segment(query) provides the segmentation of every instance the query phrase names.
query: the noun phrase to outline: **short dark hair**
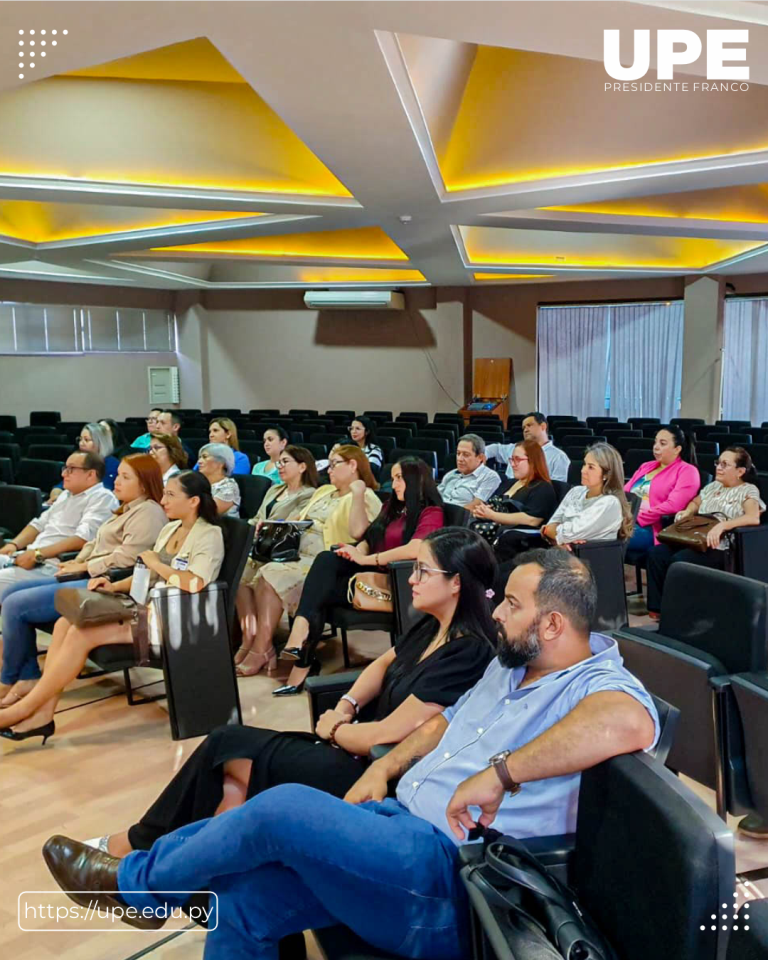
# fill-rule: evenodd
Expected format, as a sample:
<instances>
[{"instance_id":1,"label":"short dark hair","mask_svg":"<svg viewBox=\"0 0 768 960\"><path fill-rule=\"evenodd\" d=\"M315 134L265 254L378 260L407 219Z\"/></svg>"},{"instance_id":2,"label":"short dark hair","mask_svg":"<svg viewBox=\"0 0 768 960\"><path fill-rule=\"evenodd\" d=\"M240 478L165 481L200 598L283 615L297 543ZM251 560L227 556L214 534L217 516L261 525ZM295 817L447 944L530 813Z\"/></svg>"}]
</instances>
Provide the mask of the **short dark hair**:
<instances>
[{"instance_id":1,"label":"short dark hair","mask_svg":"<svg viewBox=\"0 0 768 960\"><path fill-rule=\"evenodd\" d=\"M183 426L183 418L181 414L177 411L173 410L162 410L162 413L166 413L170 415L172 423L178 424L180 428Z\"/></svg>"},{"instance_id":2,"label":"short dark hair","mask_svg":"<svg viewBox=\"0 0 768 960\"><path fill-rule=\"evenodd\" d=\"M96 474L99 481L102 481L105 475L105 461L100 455L92 451L77 451L76 454L83 457L83 467L87 470L93 470Z\"/></svg>"},{"instance_id":3,"label":"short dark hair","mask_svg":"<svg viewBox=\"0 0 768 960\"><path fill-rule=\"evenodd\" d=\"M527 564L535 564L541 568L542 574L535 595L537 613L544 614L555 611L563 614L580 634L589 634L596 614L597 598L597 589L593 573L589 566L565 550L536 548L522 553L515 561L515 568Z\"/></svg>"},{"instance_id":4,"label":"short dark hair","mask_svg":"<svg viewBox=\"0 0 768 960\"><path fill-rule=\"evenodd\" d=\"M534 411L526 414L523 418L523 420L527 419L531 417L540 425L548 423L546 416L542 412L538 411Z\"/></svg>"}]
</instances>

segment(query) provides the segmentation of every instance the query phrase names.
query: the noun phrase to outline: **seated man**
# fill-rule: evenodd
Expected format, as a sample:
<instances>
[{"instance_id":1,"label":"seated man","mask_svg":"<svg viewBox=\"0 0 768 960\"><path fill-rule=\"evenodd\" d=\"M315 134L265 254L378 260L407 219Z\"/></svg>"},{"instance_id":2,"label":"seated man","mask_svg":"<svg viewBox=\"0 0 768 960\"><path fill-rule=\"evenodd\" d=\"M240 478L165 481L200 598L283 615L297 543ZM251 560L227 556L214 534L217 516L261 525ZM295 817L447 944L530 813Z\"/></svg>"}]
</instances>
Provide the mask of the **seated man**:
<instances>
[{"instance_id":1,"label":"seated man","mask_svg":"<svg viewBox=\"0 0 768 960\"><path fill-rule=\"evenodd\" d=\"M478 503L489 499L500 484L501 479L495 471L486 466L485 443L482 438L474 434L466 434L458 440L456 455L457 468L447 473L439 484L438 489L444 501L470 509Z\"/></svg>"},{"instance_id":2,"label":"seated man","mask_svg":"<svg viewBox=\"0 0 768 960\"><path fill-rule=\"evenodd\" d=\"M526 415L522 424L524 440L533 440L542 446L551 480L567 481L569 467L571 461L565 452L554 445L548 434L548 423L543 413L536 411ZM496 444L489 444L486 451L488 459L508 464L506 474L509 479L513 477L512 466L508 463L514 448L514 443L508 444Z\"/></svg>"},{"instance_id":3,"label":"seated man","mask_svg":"<svg viewBox=\"0 0 768 960\"><path fill-rule=\"evenodd\" d=\"M62 470L64 491L48 509L30 523L0 550L0 555L14 556L13 565L0 568L0 604L8 589L21 583L33 584L37 580L53 576L58 566L52 560L61 554L71 551L78 551L95 536L97 530L120 505L114 494L102 485L106 467L103 458L90 451L71 453Z\"/></svg>"},{"instance_id":4,"label":"seated man","mask_svg":"<svg viewBox=\"0 0 768 960\"><path fill-rule=\"evenodd\" d=\"M344 923L372 945L403 956L452 960L470 956L467 900L458 874L457 847L467 841L466 832L479 823L519 837L561 834L575 829L581 771L615 755L651 748L658 737L658 722L651 697L623 666L614 639L588 631L596 607L596 588L590 569L566 551L536 550L525 553L507 581L504 600L493 614L503 630L498 653L479 682L454 705L427 722L383 758L372 763L343 801L312 788L291 784L274 787L216 817L190 824L157 840L149 851L133 852L121 860L65 837L51 837L42 851L54 878L76 903L147 910L146 915L124 918L134 926L159 927L163 921L151 911L186 904L190 894L160 891L215 891L218 913L209 923L205 960L276 957L278 939L304 929ZM385 799L389 780L401 776L396 799Z\"/></svg>"},{"instance_id":5,"label":"seated man","mask_svg":"<svg viewBox=\"0 0 768 960\"><path fill-rule=\"evenodd\" d=\"M164 431L159 428L158 419L163 412L162 408L153 408L146 419L147 431L145 434L139 436L131 443L131 447L135 450L148 450L153 436L163 433Z\"/></svg>"}]
</instances>

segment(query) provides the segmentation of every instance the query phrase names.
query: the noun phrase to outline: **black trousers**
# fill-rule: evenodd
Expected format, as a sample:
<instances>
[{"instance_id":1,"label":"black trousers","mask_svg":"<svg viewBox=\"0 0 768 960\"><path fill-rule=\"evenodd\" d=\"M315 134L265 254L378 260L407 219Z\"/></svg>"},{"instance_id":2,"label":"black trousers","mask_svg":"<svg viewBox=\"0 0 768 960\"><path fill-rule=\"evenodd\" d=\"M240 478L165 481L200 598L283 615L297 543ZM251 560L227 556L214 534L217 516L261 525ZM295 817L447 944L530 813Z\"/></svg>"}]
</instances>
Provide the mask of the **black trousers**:
<instances>
[{"instance_id":1,"label":"black trousers","mask_svg":"<svg viewBox=\"0 0 768 960\"><path fill-rule=\"evenodd\" d=\"M375 568L365 568L336 554L332 551L324 551L317 555L304 582L301 596L296 615L305 617L311 624L323 614L326 607L341 604L347 605L347 594L348 582L353 575L361 570Z\"/></svg>"},{"instance_id":2,"label":"black trousers","mask_svg":"<svg viewBox=\"0 0 768 960\"><path fill-rule=\"evenodd\" d=\"M659 544L651 548L647 555L647 607L650 612L660 613L662 595L666 578L670 567L674 563L683 562L696 564L716 569L725 569L728 553L722 550L708 549L703 553L687 548L674 548L664 544Z\"/></svg>"}]
</instances>

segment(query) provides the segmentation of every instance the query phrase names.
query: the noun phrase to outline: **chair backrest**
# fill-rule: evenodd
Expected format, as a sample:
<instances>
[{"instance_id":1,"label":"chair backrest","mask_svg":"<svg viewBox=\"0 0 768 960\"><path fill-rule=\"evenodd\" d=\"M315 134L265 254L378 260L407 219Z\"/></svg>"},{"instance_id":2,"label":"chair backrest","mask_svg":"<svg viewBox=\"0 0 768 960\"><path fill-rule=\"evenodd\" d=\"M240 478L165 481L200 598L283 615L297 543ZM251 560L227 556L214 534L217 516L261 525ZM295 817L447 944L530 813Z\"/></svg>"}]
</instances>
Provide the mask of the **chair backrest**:
<instances>
[{"instance_id":1,"label":"chair backrest","mask_svg":"<svg viewBox=\"0 0 768 960\"><path fill-rule=\"evenodd\" d=\"M647 424L660 424L660 418L656 417L630 417L627 422L633 426Z\"/></svg>"},{"instance_id":2,"label":"chair backrest","mask_svg":"<svg viewBox=\"0 0 768 960\"><path fill-rule=\"evenodd\" d=\"M263 441L257 440L241 439L239 444L241 452L247 455L252 466L259 461L264 454Z\"/></svg>"},{"instance_id":3,"label":"chair backrest","mask_svg":"<svg viewBox=\"0 0 768 960\"><path fill-rule=\"evenodd\" d=\"M426 425L429 420L428 413L421 411L401 411L397 419L409 420L421 425Z\"/></svg>"},{"instance_id":4,"label":"chair backrest","mask_svg":"<svg viewBox=\"0 0 768 960\"><path fill-rule=\"evenodd\" d=\"M740 722L741 743L738 757L728 757L730 767L742 767L749 793L749 807L761 818L768 819L768 777L765 770L768 765L768 676L758 673L746 673L730 677L730 686Z\"/></svg>"},{"instance_id":5,"label":"chair backrest","mask_svg":"<svg viewBox=\"0 0 768 960\"><path fill-rule=\"evenodd\" d=\"M356 415L354 410L345 410L338 409L334 410L329 410L325 411L325 417L335 419L337 418L346 422L350 422L354 419Z\"/></svg>"},{"instance_id":6,"label":"chair backrest","mask_svg":"<svg viewBox=\"0 0 768 960\"><path fill-rule=\"evenodd\" d=\"M744 445L752 460L757 471L762 472L768 472L768 444L762 443L755 443ZM697 444L697 454L699 451L699 447Z\"/></svg>"},{"instance_id":7,"label":"chair backrest","mask_svg":"<svg viewBox=\"0 0 768 960\"><path fill-rule=\"evenodd\" d=\"M579 422L577 416L573 415L559 415L553 414L548 416L547 417L547 422L551 425L560 422Z\"/></svg>"},{"instance_id":8,"label":"chair backrest","mask_svg":"<svg viewBox=\"0 0 768 960\"><path fill-rule=\"evenodd\" d=\"M582 462L572 460L568 468L567 481L570 486L577 486L581 485L581 474Z\"/></svg>"},{"instance_id":9,"label":"chair backrest","mask_svg":"<svg viewBox=\"0 0 768 960\"><path fill-rule=\"evenodd\" d=\"M261 476L254 476L250 474L237 474L232 476L238 485L241 494L240 513L241 518L250 519L254 517L272 484L269 478Z\"/></svg>"},{"instance_id":10,"label":"chair backrest","mask_svg":"<svg viewBox=\"0 0 768 960\"><path fill-rule=\"evenodd\" d=\"M680 960L724 960L728 934L719 922L711 932L711 914L724 903L733 903L735 864L733 836L727 825L687 786L659 762L641 753L619 756L585 771L581 777L575 847L571 879L581 902L622 960L647 960L652 957Z\"/></svg>"},{"instance_id":11,"label":"chair backrest","mask_svg":"<svg viewBox=\"0 0 768 960\"><path fill-rule=\"evenodd\" d=\"M300 445L305 449L308 450L316 460L322 460L327 458L329 448L323 444L308 442L304 442Z\"/></svg>"},{"instance_id":12,"label":"chair backrest","mask_svg":"<svg viewBox=\"0 0 768 960\"><path fill-rule=\"evenodd\" d=\"M42 512L42 495L39 487L14 484L3 487L0 499L0 527L9 530L12 536L20 532L28 523Z\"/></svg>"},{"instance_id":13,"label":"chair backrest","mask_svg":"<svg viewBox=\"0 0 768 960\"><path fill-rule=\"evenodd\" d=\"M379 431L377 431L377 443L381 436L388 437L396 441L400 445L404 445L407 440L413 436L412 429L395 426L382 425Z\"/></svg>"},{"instance_id":14,"label":"chair backrest","mask_svg":"<svg viewBox=\"0 0 768 960\"><path fill-rule=\"evenodd\" d=\"M45 425L56 425L61 419L61 414L57 411L31 411L29 419L30 426Z\"/></svg>"},{"instance_id":15,"label":"chair backrest","mask_svg":"<svg viewBox=\"0 0 768 960\"><path fill-rule=\"evenodd\" d=\"M307 439L312 443L321 445L325 447L329 450L337 443L345 439L343 429L338 432L310 432Z\"/></svg>"},{"instance_id":16,"label":"chair backrest","mask_svg":"<svg viewBox=\"0 0 768 960\"><path fill-rule=\"evenodd\" d=\"M449 450L455 449L457 438L458 440L458 427L455 425L448 424L443 427L440 426L428 425L419 429L418 437L438 437L446 440L448 444Z\"/></svg>"},{"instance_id":17,"label":"chair backrest","mask_svg":"<svg viewBox=\"0 0 768 960\"><path fill-rule=\"evenodd\" d=\"M458 527L468 526L472 517L468 510L457 504L443 503L443 510L445 526L460 526Z\"/></svg>"},{"instance_id":18,"label":"chair backrest","mask_svg":"<svg viewBox=\"0 0 768 960\"><path fill-rule=\"evenodd\" d=\"M210 412L212 417L220 416L233 419L236 417L241 417L242 411L238 408L213 408Z\"/></svg>"},{"instance_id":19,"label":"chair backrest","mask_svg":"<svg viewBox=\"0 0 768 960\"><path fill-rule=\"evenodd\" d=\"M670 421L671 424L675 424L680 426L684 429L701 425L704 425L706 421L702 418L672 418Z\"/></svg>"},{"instance_id":20,"label":"chair backrest","mask_svg":"<svg viewBox=\"0 0 768 960\"><path fill-rule=\"evenodd\" d=\"M692 430L685 432L691 432L696 440L703 439L710 439L711 434L716 434L720 437L725 434L729 434L730 430L728 426L700 425L692 427ZM723 443L721 438L720 442L722 447ZM725 442L726 446L728 442L726 438ZM714 438L718 441L718 436Z\"/></svg>"},{"instance_id":21,"label":"chair backrest","mask_svg":"<svg viewBox=\"0 0 768 960\"><path fill-rule=\"evenodd\" d=\"M430 450L434 452L438 460L445 457L450 451L449 444L445 438L430 436L421 435L407 439L405 445L406 449L421 450Z\"/></svg>"},{"instance_id":22,"label":"chair backrest","mask_svg":"<svg viewBox=\"0 0 768 960\"><path fill-rule=\"evenodd\" d=\"M749 444L753 441L751 435L746 433L736 433L732 432L724 433L714 431L707 434L707 439L718 442L721 448L731 445L742 445Z\"/></svg>"},{"instance_id":23,"label":"chair backrest","mask_svg":"<svg viewBox=\"0 0 768 960\"><path fill-rule=\"evenodd\" d=\"M638 449L632 446L623 456L623 460L625 467L625 477L630 478L641 465L653 459L652 452L647 449Z\"/></svg>"},{"instance_id":24,"label":"chair backrest","mask_svg":"<svg viewBox=\"0 0 768 960\"><path fill-rule=\"evenodd\" d=\"M437 455L433 450L420 447L395 448L390 455L393 463L404 456L415 456L420 458L435 471L437 471L438 462Z\"/></svg>"},{"instance_id":25,"label":"chair backrest","mask_svg":"<svg viewBox=\"0 0 768 960\"><path fill-rule=\"evenodd\" d=\"M0 429L15 432L17 428L17 420L16 416L10 415L0 415Z\"/></svg>"},{"instance_id":26,"label":"chair backrest","mask_svg":"<svg viewBox=\"0 0 768 960\"><path fill-rule=\"evenodd\" d=\"M618 417L601 416L586 417L586 424L593 429L601 425L606 425L610 423L618 423Z\"/></svg>"},{"instance_id":27,"label":"chair backrest","mask_svg":"<svg viewBox=\"0 0 768 960\"><path fill-rule=\"evenodd\" d=\"M391 422L393 419L393 411L389 410L366 410L362 414L376 421L380 421Z\"/></svg>"},{"instance_id":28,"label":"chair backrest","mask_svg":"<svg viewBox=\"0 0 768 960\"><path fill-rule=\"evenodd\" d=\"M288 415L294 417L313 418L317 418L320 416L317 409L292 408L288 410Z\"/></svg>"},{"instance_id":29,"label":"chair backrest","mask_svg":"<svg viewBox=\"0 0 768 960\"><path fill-rule=\"evenodd\" d=\"M231 631L234 617L236 592L252 546L255 528L244 520L229 517L222 517L221 522L225 548L224 558L219 575L218 580L226 582L228 587L226 605L228 630Z\"/></svg>"},{"instance_id":30,"label":"chair backrest","mask_svg":"<svg viewBox=\"0 0 768 960\"><path fill-rule=\"evenodd\" d=\"M647 460L651 458L654 442L652 438L632 436L628 437L622 436L615 439L612 444L617 450L623 460L630 450L645 450L648 454Z\"/></svg>"},{"instance_id":31,"label":"chair backrest","mask_svg":"<svg viewBox=\"0 0 768 960\"><path fill-rule=\"evenodd\" d=\"M15 478L13 461L7 457L0 457L0 481L7 484L13 484Z\"/></svg>"},{"instance_id":32,"label":"chair backrest","mask_svg":"<svg viewBox=\"0 0 768 960\"><path fill-rule=\"evenodd\" d=\"M680 710L665 700L655 695L651 694L659 718L659 735L658 740L649 754L657 759L661 764L666 764L675 737L680 717Z\"/></svg>"},{"instance_id":33,"label":"chair backrest","mask_svg":"<svg viewBox=\"0 0 768 960\"><path fill-rule=\"evenodd\" d=\"M280 412L279 409L273 408L256 408L248 411L248 415L251 420L267 418L280 416Z\"/></svg>"},{"instance_id":34,"label":"chair backrest","mask_svg":"<svg viewBox=\"0 0 768 960\"><path fill-rule=\"evenodd\" d=\"M728 945L727 960L764 960L768 953L768 899L746 901L742 906L738 914L738 920L735 924Z\"/></svg>"},{"instance_id":35,"label":"chair backrest","mask_svg":"<svg viewBox=\"0 0 768 960\"><path fill-rule=\"evenodd\" d=\"M557 480L552 480L552 485L555 491L557 499L557 505L559 506L569 489L573 485L569 482Z\"/></svg>"},{"instance_id":36,"label":"chair backrest","mask_svg":"<svg viewBox=\"0 0 768 960\"><path fill-rule=\"evenodd\" d=\"M597 605L593 628L602 632L609 632L620 628L628 623L628 616L623 563L626 541L613 540L611 541L589 541L581 544L573 543L571 547L574 554L592 569L597 588Z\"/></svg>"},{"instance_id":37,"label":"chair backrest","mask_svg":"<svg viewBox=\"0 0 768 960\"><path fill-rule=\"evenodd\" d=\"M72 448L65 434L47 433L42 434L34 433L26 433L21 440L24 451L28 451L31 445L46 445L50 444L57 445L66 445L68 448L68 453L72 452Z\"/></svg>"},{"instance_id":38,"label":"chair backrest","mask_svg":"<svg viewBox=\"0 0 768 960\"><path fill-rule=\"evenodd\" d=\"M15 468L15 478L19 485L37 487L46 495L61 479L61 472L65 462L61 460L41 460L22 458Z\"/></svg>"},{"instance_id":39,"label":"chair backrest","mask_svg":"<svg viewBox=\"0 0 768 960\"><path fill-rule=\"evenodd\" d=\"M27 448L26 457L37 460L47 460L66 461L67 457L73 452L73 446L65 444L32 444Z\"/></svg>"},{"instance_id":40,"label":"chair backrest","mask_svg":"<svg viewBox=\"0 0 768 960\"><path fill-rule=\"evenodd\" d=\"M715 422L717 426L724 425L728 426L733 430L737 430L741 428L748 428L752 426L751 421L747 420L719 419Z\"/></svg>"},{"instance_id":41,"label":"chair backrest","mask_svg":"<svg viewBox=\"0 0 768 960\"><path fill-rule=\"evenodd\" d=\"M593 433L588 434L584 433L579 433L575 434L567 434L557 437L557 446L564 449L569 446L581 445L582 456L585 449L594 442L596 438Z\"/></svg>"}]
</instances>

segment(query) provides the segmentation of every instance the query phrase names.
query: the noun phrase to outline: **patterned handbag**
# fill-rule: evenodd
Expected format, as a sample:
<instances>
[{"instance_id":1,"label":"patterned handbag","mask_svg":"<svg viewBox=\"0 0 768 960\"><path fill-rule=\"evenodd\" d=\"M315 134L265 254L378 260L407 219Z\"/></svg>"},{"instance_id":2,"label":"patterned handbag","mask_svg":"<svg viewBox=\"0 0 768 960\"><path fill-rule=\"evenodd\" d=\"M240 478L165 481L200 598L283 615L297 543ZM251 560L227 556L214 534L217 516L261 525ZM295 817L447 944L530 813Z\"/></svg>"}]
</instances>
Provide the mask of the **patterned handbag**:
<instances>
[{"instance_id":1,"label":"patterned handbag","mask_svg":"<svg viewBox=\"0 0 768 960\"><path fill-rule=\"evenodd\" d=\"M389 613L393 612L393 594L389 574L374 572L356 573L350 578L348 586L348 601L354 609L362 611Z\"/></svg>"}]
</instances>

